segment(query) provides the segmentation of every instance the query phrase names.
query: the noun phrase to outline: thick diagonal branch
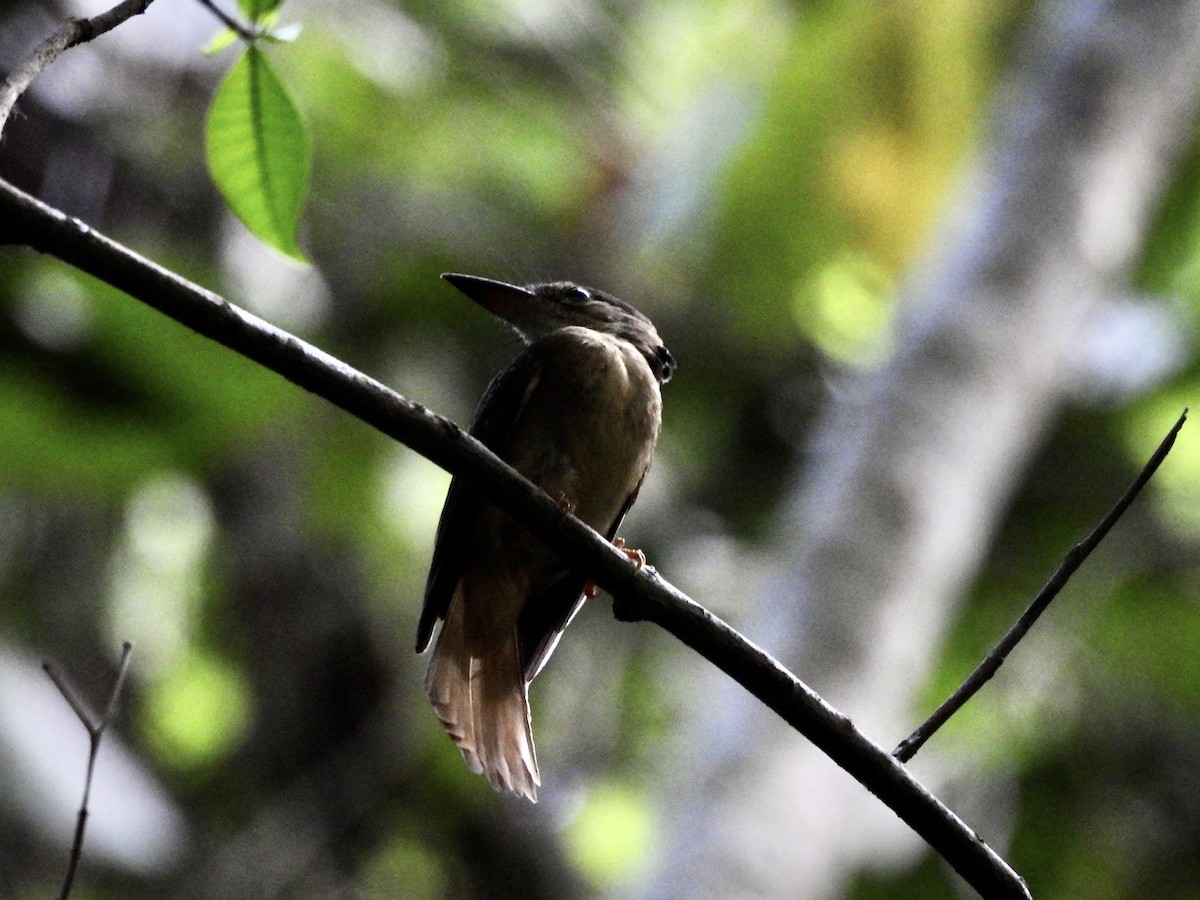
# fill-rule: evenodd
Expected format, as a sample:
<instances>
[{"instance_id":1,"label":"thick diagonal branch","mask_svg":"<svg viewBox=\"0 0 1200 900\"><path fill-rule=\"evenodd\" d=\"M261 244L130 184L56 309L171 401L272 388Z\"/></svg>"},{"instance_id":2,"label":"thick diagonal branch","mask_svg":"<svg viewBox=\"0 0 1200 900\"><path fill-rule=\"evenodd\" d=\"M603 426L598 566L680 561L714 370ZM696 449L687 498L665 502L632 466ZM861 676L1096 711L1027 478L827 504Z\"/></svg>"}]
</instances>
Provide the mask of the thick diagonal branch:
<instances>
[{"instance_id":1,"label":"thick diagonal branch","mask_svg":"<svg viewBox=\"0 0 1200 900\"><path fill-rule=\"evenodd\" d=\"M1028 897L1023 881L975 833L927 791L902 766L763 651L666 582L650 566L639 571L622 552L563 510L555 501L448 420L411 401L329 355L144 258L0 180L0 220L8 224L7 240L40 250L106 282L195 331L256 362L330 402L454 474L469 479L496 505L528 527L551 547L592 574L594 580L613 595L621 619L653 621L720 668L820 748L916 831L985 897Z\"/></svg>"}]
</instances>

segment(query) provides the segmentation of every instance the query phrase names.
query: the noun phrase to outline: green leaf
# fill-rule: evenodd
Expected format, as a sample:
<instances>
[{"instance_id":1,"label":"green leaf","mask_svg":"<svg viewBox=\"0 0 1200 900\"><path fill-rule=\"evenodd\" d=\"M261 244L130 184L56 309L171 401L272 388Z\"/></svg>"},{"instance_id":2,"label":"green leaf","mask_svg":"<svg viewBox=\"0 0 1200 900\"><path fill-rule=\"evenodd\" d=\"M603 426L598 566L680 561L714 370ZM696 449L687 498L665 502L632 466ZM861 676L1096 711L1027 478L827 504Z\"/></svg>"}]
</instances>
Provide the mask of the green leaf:
<instances>
[{"instance_id":1,"label":"green leaf","mask_svg":"<svg viewBox=\"0 0 1200 900\"><path fill-rule=\"evenodd\" d=\"M261 23L265 16L276 12L281 4L282 0L238 0L238 4L244 15L252 22Z\"/></svg>"},{"instance_id":2,"label":"green leaf","mask_svg":"<svg viewBox=\"0 0 1200 900\"><path fill-rule=\"evenodd\" d=\"M202 54L206 56L212 56L216 55L235 42L238 38L238 34L232 29L227 28L218 32L201 50Z\"/></svg>"},{"instance_id":3,"label":"green leaf","mask_svg":"<svg viewBox=\"0 0 1200 900\"><path fill-rule=\"evenodd\" d=\"M289 256L306 261L294 238L309 180L310 162L308 133L299 114L264 54L252 45L234 65L215 95L208 117L206 142L209 167L215 182L231 209L256 236Z\"/></svg>"}]
</instances>

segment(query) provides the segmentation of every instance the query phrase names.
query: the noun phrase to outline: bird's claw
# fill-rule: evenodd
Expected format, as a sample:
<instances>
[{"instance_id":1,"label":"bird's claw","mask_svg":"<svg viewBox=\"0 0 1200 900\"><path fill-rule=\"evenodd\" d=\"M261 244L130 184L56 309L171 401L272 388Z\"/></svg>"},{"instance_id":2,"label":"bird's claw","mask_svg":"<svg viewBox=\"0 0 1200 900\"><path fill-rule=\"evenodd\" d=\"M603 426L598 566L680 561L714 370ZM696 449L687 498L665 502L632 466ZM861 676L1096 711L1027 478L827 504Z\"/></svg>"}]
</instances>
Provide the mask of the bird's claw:
<instances>
[{"instance_id":1,"label":"bird's claw","mask_svg":"<svg viewBox=\"0 0 1200 900\"><path fill-rule=\"evenodd\" d=\"M638 571L646 566L647 560L646 555L640 549L627 547L623 538L618 537L613 540L614 547L626 555L629 559L635 563Z\"/></svg>"},{"instance_id":2,"label":"bird's claw","mask_svg":"<svg viewBox=\"0 0 1200 900\"><path fill-rule=\"evenodd\" d=\"M619 550L635 563L639 571L647 565L647 559L644 553L639 549L627 547L623 538L617 537L612 542L614 547ZM583 593L587 599L594 599L600 592L600 588L593 580L589 580L584 586Z\"/></svg>"}]
</instances>

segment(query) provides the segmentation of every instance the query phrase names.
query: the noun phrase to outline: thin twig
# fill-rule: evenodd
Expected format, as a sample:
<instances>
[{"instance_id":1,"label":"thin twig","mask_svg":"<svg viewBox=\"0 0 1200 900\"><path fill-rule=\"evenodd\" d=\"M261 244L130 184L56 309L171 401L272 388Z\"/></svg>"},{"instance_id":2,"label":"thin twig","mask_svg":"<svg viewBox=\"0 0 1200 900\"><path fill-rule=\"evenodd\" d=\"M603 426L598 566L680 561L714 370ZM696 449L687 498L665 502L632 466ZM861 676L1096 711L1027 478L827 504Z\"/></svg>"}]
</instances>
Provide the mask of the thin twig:
<instances>
[{"instance_id":1,"label":"thin twig","mask_svg":"<svg viewBox=\"0 0 1200 900\"><path fill-rule=\"evenodd\" d=\"M1104 538L1148 482L1168 454L1189 413L1186 408L1138 475L1103 519L1085 538L1071 549L1025 611L962 684L916 729L893 750L892 755L901 762L908 762L931 736L947 722L998 670L1009 654L1022 639L1075 572Z\"/></svg>"},{"instance_id":2,"label":"thin twig","mask_svg":"<svg viewBox=\"0 0 1200 900\"><path fill-rule=\"evenodd\" d=\"M134 16L142 14L154 0L123 0L110 10L89 19L73 18L67 20L23 61L0 85L0 135L16 102L43 70L67 49L92 40Z\"/></svg>"},{"instance_id":3,"label":"thin twig","mask_svg":"<svg viewBox=\"0 0 1200 900\"><path fill-rule=\"evenodd\" d=\"M823 750L848 773L875 794L985 897L1029 897L1023 881L981 838L918 783L909 772L767 654L662 579L649 565L640 570L619 550L457 426L331 356L162 267L0 180L0 217L23 244L41 250L113 286L184 325L314 393L477 487L486 497L609 591L621 619L652 621L711 661Z\"/></svg>"},{"instance_id":4,"label":"thin twig","mask_svg":"<svg viewBox=\"0 0 1200 900\"><path fill-rule=\"evenodd\" d=\"M238 20L223 11L210 0L199 0L199 2L211 12L229 29L234 32L245 42L252 43L261 36L261 32L248 27Z\"/></svg>"},{"instance_id":5,"label":"thin twig","mask_svg":"<svg viewBox=\"0 0 1200 900\"><path fill-rule=\"evenodd\" d=\"M90 736L94 730L91 720L91 714L69 684L58 670L49 661L44 661L41 667L54 684L77 717L84 725Z\"/></svg>"},{"instance_id":6,"label":"thin twig","mask_svg":"<svg viewBox=\"0 0 1200 900\"><path fill-rule=\"evenodd\" d=\"M89 753L82 799L78 813L68 866L58 900L67 900L71 890L81 858L88 814L88 804L97 756L104 733L114 717L128 671L132 644L126 640L123 646L118 672L103 714L96 722L86 709L76 693L59 671L49 662L42 662L42 668L51 679L86 730L89 738Z\"/></svg>"}]
</instances>

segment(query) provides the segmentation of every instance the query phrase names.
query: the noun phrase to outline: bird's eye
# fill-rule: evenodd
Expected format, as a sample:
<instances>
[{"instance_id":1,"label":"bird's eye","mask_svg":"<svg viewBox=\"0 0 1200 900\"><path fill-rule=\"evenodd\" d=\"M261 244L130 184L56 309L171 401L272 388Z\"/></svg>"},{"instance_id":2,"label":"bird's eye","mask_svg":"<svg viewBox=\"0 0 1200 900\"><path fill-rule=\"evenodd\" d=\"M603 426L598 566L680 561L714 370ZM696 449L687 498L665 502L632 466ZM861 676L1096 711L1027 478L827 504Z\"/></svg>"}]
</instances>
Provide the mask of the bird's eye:
<instances>
[{"instance_id":1,"label":"bird's eye","mask_svg":"<svg viewBox=\"0 0 1200 900\"><path fill-rule=\"evenodd\" d=\"M573 302L582 303L589 301L592 298L590 292L585 288L578 286L573 286L566 292L566 299Z\"/></svg>"}]
</instances>

